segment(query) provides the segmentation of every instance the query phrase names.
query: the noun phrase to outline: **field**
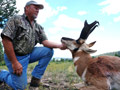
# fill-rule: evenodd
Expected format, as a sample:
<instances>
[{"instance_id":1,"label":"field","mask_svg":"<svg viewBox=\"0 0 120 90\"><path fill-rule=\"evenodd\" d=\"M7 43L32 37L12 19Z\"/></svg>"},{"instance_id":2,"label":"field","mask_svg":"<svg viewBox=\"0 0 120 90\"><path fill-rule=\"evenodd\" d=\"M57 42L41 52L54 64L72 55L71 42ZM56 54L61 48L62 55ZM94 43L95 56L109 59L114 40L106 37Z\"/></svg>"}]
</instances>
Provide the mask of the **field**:
<instances>
[{"instance_id":1,"label":"field","mask_svg":"<svg viewBox=\"0 0 120 90\"><path fill-rule=\"evenodd\" d=\"M29 83L31 79L31 73L34 67L37 63L38 62L29 65L28 70L28 85L27 90L79 90L73 85L81 82L81 80L77 74L76 74L73 63L72 61L60 61L58 62L50 62L48 66L46 71L45 72L44 77L43 75L42 81L43 85L42 85L38 88L29 88ZM1 85L0 88L1 86L0 90L11 90L8 86L4 85ZM5 69L7 69L6 66L0 66L0 68Z\"/></svg>"}]
</instances>

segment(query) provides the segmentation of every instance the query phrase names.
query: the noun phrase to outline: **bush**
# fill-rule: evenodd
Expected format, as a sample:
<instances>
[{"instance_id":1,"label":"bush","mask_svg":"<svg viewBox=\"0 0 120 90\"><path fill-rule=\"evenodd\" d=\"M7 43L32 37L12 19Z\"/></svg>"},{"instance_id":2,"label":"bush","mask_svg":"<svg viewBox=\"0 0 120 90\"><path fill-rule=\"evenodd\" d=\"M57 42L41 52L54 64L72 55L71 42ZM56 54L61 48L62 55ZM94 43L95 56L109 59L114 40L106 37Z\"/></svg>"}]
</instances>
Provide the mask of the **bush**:
<instances>
[{"instance_id":1,"label":"bush","mask_svg":"<svg viewBox=\"0 0 120 90\"><path fill-rule=\"evenodd\" d=\"M3 59L3 47L1 41L0 44L0 62L3 61L4 57Z\"/></svg>"},{"instance_id":2,"label":"bush","mask_svg":"<svg viewBox=\"0 0 120 90\"><path fill-rule=\"evenodd\" d=\"M4 60L0 62L0 66L4 66L5 64Z\"/></svg>"}]
</instances>

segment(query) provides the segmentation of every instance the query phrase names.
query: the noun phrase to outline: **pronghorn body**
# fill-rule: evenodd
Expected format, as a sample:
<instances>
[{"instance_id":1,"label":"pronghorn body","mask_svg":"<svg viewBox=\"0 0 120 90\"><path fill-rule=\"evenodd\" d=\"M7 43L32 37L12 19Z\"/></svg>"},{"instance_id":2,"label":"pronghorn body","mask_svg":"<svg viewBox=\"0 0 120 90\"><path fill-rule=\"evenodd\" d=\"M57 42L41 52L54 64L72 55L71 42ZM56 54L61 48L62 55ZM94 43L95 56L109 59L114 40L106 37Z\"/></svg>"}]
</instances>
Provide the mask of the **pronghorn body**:
<instances>
[{"instance_id":1,"label":"pronghorn body","mask_svg":"<svg viewBox=\"0 0 120 90\"><path fill-rule=\"evenodd\" d=\"M80 36L81 37L77 40L71 39L72 38L67 38L63 37L61 40L63 44L65 44L70 51L71 51L74 63L75 68L77 73L82 79L85 83L85 86L81 87L80 90L120 90L120 59L119 57L111 56L100 56L96 58L92 58L90 55L90 53L92 53L96 52L96 50L88 49L91 47L95 44L95 42L89 43L91 44L86 44L84 39L87 39L84 32L81 34L85 36ZM98 22L93 23L87 26L94 25L89 28L86 29L95 29L96 23Z\"/></svg>"}]
</instances>

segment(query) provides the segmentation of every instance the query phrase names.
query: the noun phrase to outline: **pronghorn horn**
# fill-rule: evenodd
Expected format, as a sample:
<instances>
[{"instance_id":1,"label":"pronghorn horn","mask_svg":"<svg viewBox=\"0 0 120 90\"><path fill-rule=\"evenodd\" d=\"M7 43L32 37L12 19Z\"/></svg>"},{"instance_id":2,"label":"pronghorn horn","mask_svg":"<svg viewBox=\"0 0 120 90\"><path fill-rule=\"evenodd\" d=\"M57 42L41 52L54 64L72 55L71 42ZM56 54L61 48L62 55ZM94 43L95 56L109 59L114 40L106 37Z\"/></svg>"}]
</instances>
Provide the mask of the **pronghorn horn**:
<instances>
[{"instance_id":1,"label":"pronghorn horn","mask_svg":"<svg viewBox=\"0 0 120 90\"><path fill-rule=\"evenodd\" d=\"M94 23L89 24L88 25L87 20L85 20L83 29L82 30L80 36L77 41L81 40L79 39L86 40L90 34L99 24L99 22L97 21L92 22Z\"/></svg>"}]
</instances>

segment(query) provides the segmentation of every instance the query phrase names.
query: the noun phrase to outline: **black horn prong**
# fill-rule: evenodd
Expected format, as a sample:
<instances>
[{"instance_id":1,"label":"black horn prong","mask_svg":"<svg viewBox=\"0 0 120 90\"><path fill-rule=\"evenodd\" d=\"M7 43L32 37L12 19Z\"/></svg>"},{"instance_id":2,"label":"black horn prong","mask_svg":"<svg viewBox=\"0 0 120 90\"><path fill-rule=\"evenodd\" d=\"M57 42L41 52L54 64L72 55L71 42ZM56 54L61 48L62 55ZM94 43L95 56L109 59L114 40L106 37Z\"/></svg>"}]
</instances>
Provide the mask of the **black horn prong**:
<instances>
[{"instance_id":1,"label":"black horn prong","mask_svg":"<svg viewBox=\"0 0 120 90\"><path fill-rule=\"evenodd\" d=\"M94 23L89 24L89 25L91 29L94 25L98 24L99 26L99 22L97 21L92 22Z\"/></svg>"},{"instance_id":2,"label":"black horn prong","mask_svg":"<svg viewBox=\"0 0 120 90\"><path fill-rule=\"evenodd\" d=\"M93 27L92 28L88 33L86 36L87 39L90 34L98 25L96 25Z\"/></svg>"},{"instance_id":3,"label":"black horn prong","mask_svg":"<svg viewBox=\"0 0 120 90\"><path fill-rule=\"evenodd\" d=\"M85 19L84 26L87 25L88 25L87 19L86 21Z\"/></svg>"},{"instance_id":4,"label":"black horn prong","mask_svg":"<svg viewBox=\"0 0 120 90\"><path fill-rule=\"evenodd\" d=\"M97 27L99 26L97 25L95 25L90 29L88 34L89 34Z\"/></svg>"},{"instance_id":5,"label":"black horn prong","mask_svg":"<svg viewBox=\"0 0 120 90\"><path fill-rule=\"evenodd\" d=\"M89 24L88 25L87 20L85 20L83 29L82 30L80 36L77 41L81 39L86 40L90 34L99 24L99 22L97 21L92 22L94 23Z\"/></svg>"}]
</instances>

